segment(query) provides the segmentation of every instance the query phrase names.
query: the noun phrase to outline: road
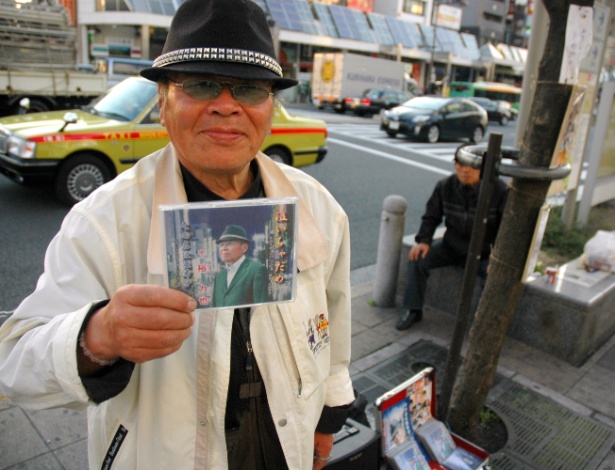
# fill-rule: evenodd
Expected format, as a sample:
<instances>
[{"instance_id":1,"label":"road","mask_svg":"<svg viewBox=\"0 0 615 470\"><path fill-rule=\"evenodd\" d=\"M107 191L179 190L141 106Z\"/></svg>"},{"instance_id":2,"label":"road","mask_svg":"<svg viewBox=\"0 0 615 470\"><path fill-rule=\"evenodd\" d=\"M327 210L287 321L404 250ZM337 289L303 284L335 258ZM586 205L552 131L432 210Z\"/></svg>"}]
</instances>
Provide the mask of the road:
<instances>
[{"instance_id":1,"label":"road","mask_svg":"<svg viewBox=\"0 0 615 470\"><path fill-rule=\"evenodd\" d=\"M414 143L401 138L391 139L378 129L378 120L344 115L308 108L290 110L297 114L325 119L328 124L329 135L328 142L329 152L324 162L303 169L324 184L348 213L350 221L352 257L350 266L354 269L375 264L383 200L393 194L403 196L408 202L405 233L416 232L425 203L436 181L450 173L453 168L452 160L455 148L461 143L452 142L435 144ZM2 209L0 222L0 252L3 262L0 266L0 310L11 310L34 289L38 277L43 269L44 250L57 231L68 208L55 200L51 189L20 187L0 174L0 202ZM514 142L515 122L506 126L490 125L490 132L503 132L505 146Z\"/></svg>"},{"instance_id":2,"label":"road","mask_svg":"<svg viewBox=\"0 0 615 470\"><path fill-rule=\"evenodd\" d=\"M43 261L45 249L59 228L68 208L56 200L51 189L21 187L0 174L0 258L3 262L0 266L0 311L13 310L23 298L35 288L37 279L43 270Z\"/></svg>"},{"instance_id":3,"label":"road","mask_svg":"<svg viewBox=\"0 0 615 470\"><path fill-rule=\"evenodd\" d=\"M351 262L352 269L376 264L377 249L383 200L390 195L401 195L407 202L405 233L415 233L418 229L425 204L436 182L453 171L453 158L455 149L464 142L444 142L433 144L415 142L399 137L392 139L379 129L379 118L358 118L350 115L342 116L315 110L296 109L291 111L310 117L319 117L328 121L328 141L329 153L322 163L303 169L323 183L336 198L348 214L350 222L352 255ZM488 133L502 133L504 146L514 146L517 121L502 126L490 122ZM489 139L486 135L483 144Z\"/></svg>"}]
</instances>

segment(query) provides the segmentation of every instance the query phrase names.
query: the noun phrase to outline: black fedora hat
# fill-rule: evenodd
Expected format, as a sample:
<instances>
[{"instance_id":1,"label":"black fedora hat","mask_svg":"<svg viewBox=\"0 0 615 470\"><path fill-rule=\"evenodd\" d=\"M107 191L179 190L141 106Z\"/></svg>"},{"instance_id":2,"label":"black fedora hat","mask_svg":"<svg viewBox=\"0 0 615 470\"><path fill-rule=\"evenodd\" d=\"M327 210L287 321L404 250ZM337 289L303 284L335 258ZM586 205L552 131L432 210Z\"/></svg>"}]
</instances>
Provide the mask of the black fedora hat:
<instances>
[{"instance_id":1,"label":"black fedora hat","mask_svg":"<svg viewBox=\"0 0 615 470\"><path fill-rule=\"evenodd\" d=\"M251 0L187 0L177 10L172 20L169 32L161 55L155 59L153 66L142 70L140 75L153 81L158 81L170 72L176 72L218 75L251 80L270 80L274 82L274 89L285 89L298 84L297 80L283 77L281 68L275 58L275 51L269 26L263 10Z\"/></svg>"}]
</instances>

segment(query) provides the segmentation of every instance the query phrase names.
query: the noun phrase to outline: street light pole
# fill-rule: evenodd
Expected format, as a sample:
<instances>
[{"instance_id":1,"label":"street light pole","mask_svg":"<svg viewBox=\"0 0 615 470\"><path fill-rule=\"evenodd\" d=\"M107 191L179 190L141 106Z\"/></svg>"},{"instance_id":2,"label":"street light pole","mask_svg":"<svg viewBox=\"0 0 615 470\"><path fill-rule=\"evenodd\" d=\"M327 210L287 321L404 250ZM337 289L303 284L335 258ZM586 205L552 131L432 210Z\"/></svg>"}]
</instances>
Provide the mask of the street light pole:
<instances>
[{"instance_id":1,"label":"street light pole","mask_svg":"<svg viewBox=\"0 0 615 470\"><path fill-rule=\"evenodd\" d=\"M425 78L425 88L428 92L431 84L435 83L437 77L435 63L435 54L437 35L438 14L440 6L443 4L461 7L467 6L467 0L433 0L432 3L431 18L432 40L430 56L431 60L429 68L429 73ZM446 25L443 27L451 27Z\"/></svg>"},{"instance_id":2,"label":"street light pole","mask_svg":"<svg viewBox=\"0 0 615 470\"><path fill-rule=\"evenodd\" d=\"M430 59L429 74L426 78L425 90L430 93L432 83L434 83L436 78L435 65L435 58L436 36L437 11L439 4L439 0L434 0L431 13L432 42L430 52Z\"/></svg>"}]
</instances>

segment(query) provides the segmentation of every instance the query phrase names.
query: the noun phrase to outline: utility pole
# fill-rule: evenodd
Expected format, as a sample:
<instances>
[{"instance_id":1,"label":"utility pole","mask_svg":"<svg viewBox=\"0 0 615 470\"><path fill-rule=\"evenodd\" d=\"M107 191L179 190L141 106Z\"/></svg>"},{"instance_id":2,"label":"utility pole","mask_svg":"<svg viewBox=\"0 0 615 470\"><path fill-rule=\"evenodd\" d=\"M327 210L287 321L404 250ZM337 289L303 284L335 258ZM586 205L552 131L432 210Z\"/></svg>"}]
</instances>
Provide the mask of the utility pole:
<instances>
[{"instance_id":1,"label":"utility pole","mask_svg":"<svg viewBox=\"0 0 615 470\"><path fill-rule=\"evenodd\" d=\"M429 73L425 75L425 80L424 89L427 93L431 90L431 86L436 80L435 57L435 52L437 36L436 30L437 20L437 11L440 4L440 0L434 0L432 7L430 21L430 25L432 33L432 40L430 50L430 63L428 69Z\"/></svg>"},{"instance_id":2,"label":"utility pole","mask_svg":"<svg viewBox=\"0 0 615 470\"><path fill-rule=\"evenodd\" d=\"M429 73L425 75L425 80L424 89L429 92L431 85L435 83L437 78L435 63L435 54L437 39L437 29L440 5L448 5L462 7L467 5L466 0L433 0L430 21L430 25L432 33L430 51L430 58Z\"/></svg>"}]
</instances>

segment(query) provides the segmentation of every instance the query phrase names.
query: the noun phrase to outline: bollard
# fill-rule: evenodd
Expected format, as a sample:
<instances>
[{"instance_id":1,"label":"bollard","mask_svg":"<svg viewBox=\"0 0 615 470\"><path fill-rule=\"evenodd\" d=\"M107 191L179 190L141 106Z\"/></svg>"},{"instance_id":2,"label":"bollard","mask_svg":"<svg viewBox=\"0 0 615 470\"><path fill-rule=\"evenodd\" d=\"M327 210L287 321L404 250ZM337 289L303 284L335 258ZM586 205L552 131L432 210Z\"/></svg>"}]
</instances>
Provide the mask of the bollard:
<instances>
[{"instance_id":1,"label":"bollard","mask_svg":"<svg viewBox=\"0 0 615 470\"><path fill-rule=\"evenodd\" d=\"M406 199L398 195L392 195L384 198L377 255L376 278L374 282L373 300L376 305L382 307L391 307L395 305L400 258L405 221L405 214L407 206Z\"/></svg>"}]
</instances>

